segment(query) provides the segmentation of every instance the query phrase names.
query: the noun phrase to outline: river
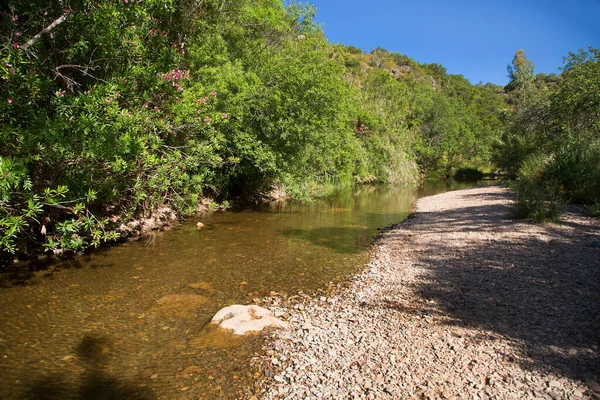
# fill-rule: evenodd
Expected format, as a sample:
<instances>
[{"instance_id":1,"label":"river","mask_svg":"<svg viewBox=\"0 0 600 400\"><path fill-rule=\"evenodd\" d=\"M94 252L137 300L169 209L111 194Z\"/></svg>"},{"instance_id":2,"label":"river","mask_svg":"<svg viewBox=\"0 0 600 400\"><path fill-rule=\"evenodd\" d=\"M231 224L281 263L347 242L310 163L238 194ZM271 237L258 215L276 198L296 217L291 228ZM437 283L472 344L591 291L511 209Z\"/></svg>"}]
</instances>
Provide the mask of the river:
<instances>
[{"instance_id":1,"label":"river","mask_svg":"<svg viewBox=\"0 0 600 400\"><path fill-rule=\"evenodd\" d=\"M379 228L404 220L417 197L472 185L468 184L429 182L421 188L382 186L367 186L339 191L335 196L307 204L284 202L241 210L210 213L186 221L175 229L57 264L51 269L23 275L2 274L0 292L0 399L191 399L240 398L252 396L253 384L263 372L252 369L250 359L260 354L261 337L239 341L206 333L205 325L219 308L235 303L248 304L256 298L293 295L301 291L311 294L322 292L355 273L368 261L369 249ZM206 225L202 230L195 227L198 220Z\"/></svg>"}]
</instances>

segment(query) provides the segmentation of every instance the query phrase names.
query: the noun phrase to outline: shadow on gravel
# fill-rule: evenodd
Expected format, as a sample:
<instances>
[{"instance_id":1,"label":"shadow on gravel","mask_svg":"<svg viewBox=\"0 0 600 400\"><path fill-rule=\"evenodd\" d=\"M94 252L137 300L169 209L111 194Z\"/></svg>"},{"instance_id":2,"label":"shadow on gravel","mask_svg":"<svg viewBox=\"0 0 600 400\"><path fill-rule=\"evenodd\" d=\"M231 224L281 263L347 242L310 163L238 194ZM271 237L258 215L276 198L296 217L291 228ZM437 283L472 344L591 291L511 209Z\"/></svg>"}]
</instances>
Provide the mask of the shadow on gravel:
<instances>
[{"instance_id":1,"label":"shadow on gravel","mask_svg":"<svg viewBox=\"0 0 600 400\"><path fill-rule=\"evenodd\" d=\"M522 352L522 368L557 372L578 379L600 375L600 361L598 348L600 341L600 229L588 226L584 229L575 221L566 225L579 229L579 235L551 226L546 227L546 236L539 238L533 235L512 236L509 240L470 243L467 236L463 243L439 243L432 252L421 256L419 261L428 271L428 276L415 290L424 298L420 312L442 314L451 317L451 324L476 327L511 339L517 352ZM408 228L416 233L454 232L462 230L472 232L495 231L513 232L521 222L508 219L508 209L494 206L467 208L452 212L426 214L419 224L412 225ZM397 308L392 304L386 304L391 308Z\"/></svg>"},{"instance_id":2,"label":"shadow on gravel","mask_svg":"<svg viewBox=\"0 0 600 400\"><path fill-rule=\"evenodd\" d=\"M513 192L507 191L503 191L505 192L499 192L480 194L463 194L462 196L465 198L483 198L489 200L513 200L515 196Z\"/></svg>"},{"instance_id":3,"label":"shadow on gravel","mask_svg":"<svg viewBox=\"0 0 600 400\"><path fill-rule=\"evenodd\" d=\"M511 210L509 206L493 205L488 206L469 207L463 208L459 211L450 213L446 212L419 212L419 218L423 228L423 232L427 233L427 228L432 224L440 225L436 228L435 232L440 233L463 232L493 232L503 228L508 223L512 223L510 216ZM499 210L505 218L497 218ZM398 236L391 233L390 237Z\"/></svg>"}]
</instances>

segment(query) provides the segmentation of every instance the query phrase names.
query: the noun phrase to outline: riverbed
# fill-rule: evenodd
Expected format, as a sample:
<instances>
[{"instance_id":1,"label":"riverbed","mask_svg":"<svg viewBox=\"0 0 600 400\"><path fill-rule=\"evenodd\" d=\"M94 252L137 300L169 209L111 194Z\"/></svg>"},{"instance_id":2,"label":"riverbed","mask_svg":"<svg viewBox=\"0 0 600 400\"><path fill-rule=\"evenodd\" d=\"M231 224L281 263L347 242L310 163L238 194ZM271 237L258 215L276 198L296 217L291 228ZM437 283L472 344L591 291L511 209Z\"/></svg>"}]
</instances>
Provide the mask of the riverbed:
<instances>
[{"instance_id":1,"label":"riverbed","mask_svg":"<svg viewBox=\"0 0 600 400\"><path fill-rule=\"evenodd\" d=\"M57 264L48 270L25 274L2 274L0 293L0 399L71 399L112 398L148 399L195 398L243 398L252 395L253 382L261 377L261 371L250 368L252 358L260 355L261 337L240 341L211 335L206 326L213 314L222 307L235 303L247 304L264 296L286 297L302 292L316 294L351 276L367 262L371 245L378 229L405 220L416 198L470 185L430 182L422 188L365 186L341 191L329 198L306 204L285 202L240 210L210 213L186 221L174 229ZM196 222L204 223L204 229L197 229Z\"/></svg>"},{"instance_id":2,"label":"riverbed","mask_svg":"<svg viewBox=\"0 0 600 400\"><path fill-rule=\"evenodd\" d=\"M363 271L331 294L277 307L273 311L286 314L287 328L274 331L260 362L270 373L257 397L261 399L527 399L598 399L600 395L600 318L600 221L587 215L584 207L570 206L557 224L542 225L512 218L510 210L514 195L506 188L496 186L456 191L420 199L413 217L381 234Z\"/></svg>"}]
</instances>

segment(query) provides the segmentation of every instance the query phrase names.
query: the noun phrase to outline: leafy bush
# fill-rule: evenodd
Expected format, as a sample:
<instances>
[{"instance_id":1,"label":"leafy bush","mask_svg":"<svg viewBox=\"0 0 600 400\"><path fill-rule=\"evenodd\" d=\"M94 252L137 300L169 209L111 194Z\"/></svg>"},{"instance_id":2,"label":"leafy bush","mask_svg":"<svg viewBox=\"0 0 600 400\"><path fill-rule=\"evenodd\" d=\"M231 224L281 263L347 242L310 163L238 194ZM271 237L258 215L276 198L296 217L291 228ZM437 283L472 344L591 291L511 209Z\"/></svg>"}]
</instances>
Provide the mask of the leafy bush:
<instances>
[{"instance_id":1,"label":"leafy bush","mask_svg":"<svg viewBox=\"0 0 600 400\"><path fill-rule=\"evenodd\" d=\"M513 188L516 193L516 200L514 206L514 213L517 218L530 218L540 222L557 220L561 213L566 203L565 194L564 190L559 180L552 176L551 166L553 161L553 158L543 154L534 154L526 159L518 173L517 179L513 183Z\"/></svg>"},{"instance_id":2,"label":"leafy bush","mask_svg":"<svg viewBox=\"0 0 600 400\"><path fill-rule=\"evenodd\" d=\"M552 167L554 176L561 181L567 194L573 202L587 202L600 197L600 141L588 140L572 135L565 135L561 141L561 145L556 150L555 162Z\"/></svg>"},{"instance_id":3,"label":"leafy bush","mask_svg":"<svg viewBox=\"0 0 600 400\"><path fill-rule=\"evenodd\" d=\"M481 180L484 175L479 169L471 167L462 167L457 170L454 176L454 178L458 180L473 181Z\"/></svg>"},{"instance_id":4,"label":"leafy bush","mask_svg":"<svg viewBox=\"0 0 600 400\"><path fill-rule=\"evenodd\" d=\"M600 201L595 201L592 205L588 206L588 208L593 217L600 218Z\"/></svg>"}]
</instances>

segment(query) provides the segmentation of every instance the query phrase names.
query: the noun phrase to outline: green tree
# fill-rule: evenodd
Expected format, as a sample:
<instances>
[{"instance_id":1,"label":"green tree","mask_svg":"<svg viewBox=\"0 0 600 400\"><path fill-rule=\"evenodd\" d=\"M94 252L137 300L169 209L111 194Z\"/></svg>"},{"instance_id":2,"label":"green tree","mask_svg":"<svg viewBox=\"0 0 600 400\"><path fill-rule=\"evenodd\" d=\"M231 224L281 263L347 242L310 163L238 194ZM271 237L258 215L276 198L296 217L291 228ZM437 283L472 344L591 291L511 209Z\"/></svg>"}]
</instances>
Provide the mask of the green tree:
<instances>
[{"instance_id":1,"label":"green tree","mask_svg":"<svg viewBox=\"0 0 600 400\"><path fill-rule=\"evenodd\" d=\"M555 219L560 211L560 206L565 200L591 202L597 201L600 196L600 112L599 82L600 74L599 52L591 48L589 52L570 53L566 60L561 76L544 75L536 77L530 85L521 89L518 97L511 93L513 110L510 115L508 127L495 154L497 164L517 176L515 187L517 194L517 209L522 216L531 216L537 219Z\"/></svg>"},{"instance_id":2,"label":"green tree","mask_svg":"<svg viewBox=\"0 0 600 400\"><path fill-rule=\"evenodd\" d=\"M528 58L523 49L519 49L516 53L512 61L512 64L507 67L508 75L510 81L508 85L510 91L516 90L517 91L525 91L530 87L534 80L535 76L533 63Z\"/></svg>"}]
</instances>

